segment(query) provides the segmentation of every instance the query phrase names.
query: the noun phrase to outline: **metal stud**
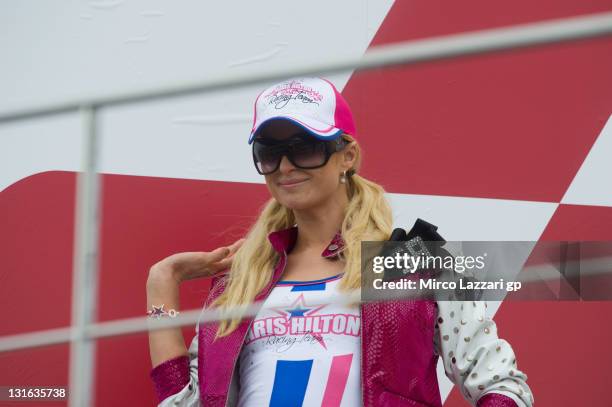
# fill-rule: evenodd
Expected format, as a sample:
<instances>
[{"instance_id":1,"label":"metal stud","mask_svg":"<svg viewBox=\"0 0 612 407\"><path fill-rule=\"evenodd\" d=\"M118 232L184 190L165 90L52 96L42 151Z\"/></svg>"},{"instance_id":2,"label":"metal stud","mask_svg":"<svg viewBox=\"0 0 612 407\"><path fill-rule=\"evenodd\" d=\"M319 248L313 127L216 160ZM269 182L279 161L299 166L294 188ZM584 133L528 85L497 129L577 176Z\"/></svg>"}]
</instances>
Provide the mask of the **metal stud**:
<instances>
[{"instance_id":1,"label":"metal stud","mask_svg":"<svg viewBox=\"0 0 612 407\"><path fill-rule=\"evenodd\" d=\"M444 335L443 338L443 340L448 341L449 339L449 335Z\"/></svg>"}]
</instances>

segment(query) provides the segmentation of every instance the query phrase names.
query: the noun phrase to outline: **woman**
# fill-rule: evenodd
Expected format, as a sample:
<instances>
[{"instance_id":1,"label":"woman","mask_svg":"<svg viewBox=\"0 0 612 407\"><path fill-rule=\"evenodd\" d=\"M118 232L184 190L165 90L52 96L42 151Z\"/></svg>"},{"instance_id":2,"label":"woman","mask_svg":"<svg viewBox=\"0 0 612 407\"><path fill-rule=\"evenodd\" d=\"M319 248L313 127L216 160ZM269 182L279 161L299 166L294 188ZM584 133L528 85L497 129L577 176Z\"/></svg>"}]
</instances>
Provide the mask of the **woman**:
<instances>
[{"instance_id":1,"label":"woman","mask_svg":"<svg viewBox=\"0 0 612 407\"><path fill-rule=\"evenodd\" d=\"M151 372L160 405L249 406L441 406L436 370L441 355L447 376L459 386L469 404L480 406L532 406L533 399L524 373L518 370L511 346L496 335L495 323L485 316L484 302L409 300L345 306L328 302L336 295L360 287L360 242L388 240L392 230L392 213L382 187L358 175L361 159L351 109L332 83L322 78L294 78L269 87L256 98L254 123L249 140L256 169L264 178L272 196L243 240L208 253L191 252L174 254L152 266L147 284L148 307L178 308L178 285L184 280L215 275L204 307L229 307L266 300L256 316L199 325L188 351L179 328L150 332ZM266 307L270 303L287 305L282 307Z\"/></svg>"}]
</instances>

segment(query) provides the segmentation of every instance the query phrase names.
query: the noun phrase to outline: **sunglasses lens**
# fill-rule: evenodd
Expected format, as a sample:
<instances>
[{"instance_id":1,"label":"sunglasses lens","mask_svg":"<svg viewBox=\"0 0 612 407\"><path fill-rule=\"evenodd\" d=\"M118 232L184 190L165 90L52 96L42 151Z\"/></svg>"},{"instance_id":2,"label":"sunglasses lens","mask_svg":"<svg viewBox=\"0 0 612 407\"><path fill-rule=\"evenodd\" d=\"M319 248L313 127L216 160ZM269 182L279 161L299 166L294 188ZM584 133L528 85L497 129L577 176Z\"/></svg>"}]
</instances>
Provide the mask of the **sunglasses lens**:
<instances>
[{"instance_id":1,"label":"sunglasses lens","mask_svg":"<svg viewBox=\"0 0 612 407\"><path fill-rule=\"evenodd\" d=\"M312 168L320 166L324 164L326 157L326 151L324 142L314 141L304 141L294 145L293 152L293 160L296 166L303 168Z\"/></svg>"},{"instance_id":2,"label":"sunglasses lens","mask_svg":"<svg viewBox=\"0 0 612 407\"><path fill-rule=\"evenodd\" d=\"M279 163L284 151L283 146L276 145L274 146L261 143L256 141L253 149L256 166L260 173L264 174L268 174L275 171Z\"/></svg>"}]
</instances>

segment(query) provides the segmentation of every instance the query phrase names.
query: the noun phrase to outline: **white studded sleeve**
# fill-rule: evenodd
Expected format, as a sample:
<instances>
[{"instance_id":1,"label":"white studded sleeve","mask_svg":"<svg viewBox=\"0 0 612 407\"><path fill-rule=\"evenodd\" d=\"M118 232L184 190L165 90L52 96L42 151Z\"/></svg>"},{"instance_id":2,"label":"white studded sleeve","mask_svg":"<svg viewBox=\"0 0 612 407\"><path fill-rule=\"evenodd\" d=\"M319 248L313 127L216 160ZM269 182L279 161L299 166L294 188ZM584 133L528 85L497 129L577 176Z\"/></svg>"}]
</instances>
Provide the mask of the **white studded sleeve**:
<instances>
[{"instance_id":1,"label":"white studded sleeve","mask_svg":"<svg viewBox=\"0 0 612 407\"><path fill-rule=\"evenodd\" d=\"M511 345L505 340L497 337L496 323L486 315L486 301L437 301L437 314L434 341L435 350L442 358L446 375L451 381L459 387L462 394L473 406L477 405L479 399L488 393L498 393L512 398L519 407L531 407L534 400L531 390L526 383L527 375L518 369L516 358Z\"/></svg>"},{"instance_id":2,"label":"white studded sleeve","mask_svg":"<svg viewBox=\"0 0 612 407\"><path fill-rule=\"evenodd\" d=\"M181 391L166 398L162 402L158 404L158 407L200 407L201 403L199 391L198 378L198 328L196 324L196 333L191 342L188 351L190 362L189 361L190 378L189 382Z\"/></svg>"}]
</instances>

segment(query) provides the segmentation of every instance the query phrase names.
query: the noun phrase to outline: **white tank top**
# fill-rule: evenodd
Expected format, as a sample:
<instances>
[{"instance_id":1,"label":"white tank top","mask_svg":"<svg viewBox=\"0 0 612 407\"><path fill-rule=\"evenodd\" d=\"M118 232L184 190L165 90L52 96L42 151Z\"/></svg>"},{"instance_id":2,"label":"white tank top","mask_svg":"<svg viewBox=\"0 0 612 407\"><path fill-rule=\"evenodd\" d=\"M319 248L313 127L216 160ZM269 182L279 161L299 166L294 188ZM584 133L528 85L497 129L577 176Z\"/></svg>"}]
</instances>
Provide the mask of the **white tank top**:
<instances>
[{"instance_id":1,"label":"white tank top","mask_svg":"<svg viewBox=\"0 0 612 407\"><path fill-rule=\"evenodd\" d=\"M360 344L361 322L358 308L329 304L329 299L338 293L337 287L342 274L318 280L304 281L278 281L251 325L240 354L240 384L239 407L280 406L284 407L305 406L329 407L362 405L360 375L361 353ZM284 306L270 308L271 303L280 303Z\"/></svg>"}]
</instances>

